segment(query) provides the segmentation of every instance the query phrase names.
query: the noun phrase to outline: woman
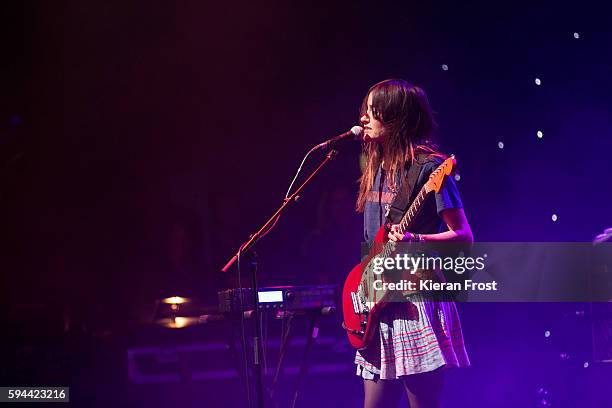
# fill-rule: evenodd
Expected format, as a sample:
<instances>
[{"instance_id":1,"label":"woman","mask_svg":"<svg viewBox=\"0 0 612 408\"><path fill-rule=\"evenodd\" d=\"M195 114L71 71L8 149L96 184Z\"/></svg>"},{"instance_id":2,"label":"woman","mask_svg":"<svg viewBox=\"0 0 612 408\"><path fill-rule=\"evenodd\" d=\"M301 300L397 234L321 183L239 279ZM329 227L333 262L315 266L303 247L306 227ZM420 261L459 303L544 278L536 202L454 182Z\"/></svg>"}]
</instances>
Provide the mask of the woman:
<instances>
[{"instance_id":1,"label":"woman","mask_svg":"<svg viewBox=\"0 0 612 408\"><path fill-rule=\"evenodd\" d=\"M378 336L371 346L356 355L357 372L364 380L365 408L396 406L401 396L401 385L405 389L411 408L439 407L445 369L449 367L464 367L470 364L463 343L462 331L455 305L452 301L437 301L425 294L414 294L409 297L407 302L389 304L383 311ZM403 80L389 79L374 85L368 92L362 104L360 120L364 128L364 166L357 203L357 210L364 213L364 231L366 242L371 243L376 233L385 220L385 213L406 178L408 168L417 161L423 166L411 191L418 192L434 169L441 163L443 156L436 151L430 140L435 124L426 94L422 89ZM394 224L387 236L394 241L473 241L472 233L464 212L454 180L448 176L440 192L430 195L409 231L402 235Z\"/></svg>"}]
</instances>

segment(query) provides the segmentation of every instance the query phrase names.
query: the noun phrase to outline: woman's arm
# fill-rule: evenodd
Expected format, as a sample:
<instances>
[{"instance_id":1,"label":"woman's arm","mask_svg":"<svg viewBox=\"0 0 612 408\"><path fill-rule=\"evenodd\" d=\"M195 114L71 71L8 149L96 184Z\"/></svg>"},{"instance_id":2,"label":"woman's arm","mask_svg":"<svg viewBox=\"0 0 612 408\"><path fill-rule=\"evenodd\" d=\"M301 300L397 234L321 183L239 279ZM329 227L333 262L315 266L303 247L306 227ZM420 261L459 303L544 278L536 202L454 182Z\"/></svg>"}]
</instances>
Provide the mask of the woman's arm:
<instances>
[{"instance_id":1,"label":"woman's arm","mask_svg":"<svg viewBox=\"0 0 612 408\"><path fill-rule=\"evenodd\" d=\"M433 241L437 242L441 241L458 242L473 242L473 235L463 209L461 208L453 208L449 209L446 209L440 212L441 217L450 230L435 234L421 234L421 235L425 241ZM388 235L389 239L393 241L414 241L413 233L407 232L403 235L397 232L397 225L394 225Z\"/></svg>"}]
</instances>

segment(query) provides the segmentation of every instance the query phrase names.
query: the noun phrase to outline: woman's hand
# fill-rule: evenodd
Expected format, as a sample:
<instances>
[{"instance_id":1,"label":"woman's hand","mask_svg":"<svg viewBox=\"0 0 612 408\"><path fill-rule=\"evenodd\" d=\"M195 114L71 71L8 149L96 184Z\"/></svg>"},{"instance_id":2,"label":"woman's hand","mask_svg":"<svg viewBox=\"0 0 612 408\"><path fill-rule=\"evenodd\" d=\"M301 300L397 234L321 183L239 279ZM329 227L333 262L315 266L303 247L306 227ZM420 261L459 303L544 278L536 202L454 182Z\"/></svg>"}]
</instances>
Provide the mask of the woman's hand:
<instances>
[{"instance_id":1,"label":"woman's hand","mask_svg":"<svg viewBox=\"0 0 612 408\"><path fill-rule=\"evenodd\" d=\"M395 224L391 226L391 230L388 234L389 241L390 240L396 242L400 241L407 242L412 242L416 240L415 234L409 233L411 232L406 232L403 234L399 232L399 224Z\"/></svg>"}]
</instances>

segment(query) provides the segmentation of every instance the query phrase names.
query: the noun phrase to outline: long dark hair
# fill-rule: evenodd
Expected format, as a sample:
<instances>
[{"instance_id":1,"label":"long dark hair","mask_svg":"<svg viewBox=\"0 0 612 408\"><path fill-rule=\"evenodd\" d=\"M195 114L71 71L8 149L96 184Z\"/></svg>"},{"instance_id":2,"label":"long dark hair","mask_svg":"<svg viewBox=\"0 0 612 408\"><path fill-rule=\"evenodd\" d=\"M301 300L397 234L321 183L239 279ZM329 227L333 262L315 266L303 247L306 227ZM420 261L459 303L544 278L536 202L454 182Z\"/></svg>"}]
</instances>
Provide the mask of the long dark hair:
<instances>
[{"instance_id":1,"label":"long dark hair","mask_svg":"<svg viewBox=\"0 0 612 408\"><path fill-rule=\"evenodd\" d=\"M365 156L365 164L360 181L360 188L356 208L358 212L363 212L368 193L372 187L378 168L384 160L389 175L388 179L390 183L394 183L399 169L403 169L406 162L412 163L417 154L423 153L443 157L431 139L433 131L437 128L426 93L423 89L404 80L398 79L389 79L378 83L371 87L363 100L360 111L360 116L364 115L367 110L368 97L372 93L372 116L383 123L384 143L384 148L380 143L368 142L363 143L363 152Z\"/></svg>"}]
</instances>

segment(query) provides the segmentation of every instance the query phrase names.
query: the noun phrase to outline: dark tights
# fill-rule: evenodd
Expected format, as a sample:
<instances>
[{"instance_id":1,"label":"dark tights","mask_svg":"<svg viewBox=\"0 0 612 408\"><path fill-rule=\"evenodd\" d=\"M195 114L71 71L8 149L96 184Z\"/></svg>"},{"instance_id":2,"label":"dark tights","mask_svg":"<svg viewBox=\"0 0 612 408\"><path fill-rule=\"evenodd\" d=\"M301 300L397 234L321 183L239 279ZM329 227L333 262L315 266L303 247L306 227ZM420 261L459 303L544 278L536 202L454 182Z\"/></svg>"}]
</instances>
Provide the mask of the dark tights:
<instances>
[{"instance_id":1,"label":"dark tights","mask_svg":"<svg viewBox=\"0 0 612 408\"><path fill-rule=\"evenodd\" d=\"M401 397L401 386L403 385L408 398L410 408L439 408L444 379L443 369L440 368L430 372L405 376L400 380L364 380L364 408L381 408L396 407Z\"/></svg>"}]
</instances>

